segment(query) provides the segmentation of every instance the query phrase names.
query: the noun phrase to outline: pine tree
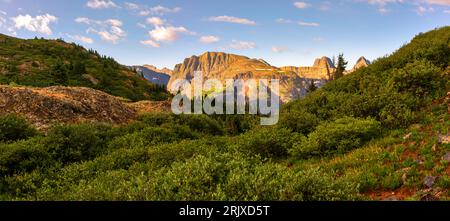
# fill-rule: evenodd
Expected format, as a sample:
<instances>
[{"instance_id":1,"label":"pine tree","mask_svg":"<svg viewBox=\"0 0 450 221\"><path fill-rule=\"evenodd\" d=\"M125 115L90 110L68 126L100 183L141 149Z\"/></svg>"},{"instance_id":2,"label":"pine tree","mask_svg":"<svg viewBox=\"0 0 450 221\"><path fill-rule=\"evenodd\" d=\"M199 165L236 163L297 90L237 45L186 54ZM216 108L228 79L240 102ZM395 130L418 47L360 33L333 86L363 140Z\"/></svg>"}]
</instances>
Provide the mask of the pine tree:
<instances>
[{"instance_id":1,"label":"pine tree","mask_svg":"<svg viewBox=\"0 0 450 221\"><path fill-rule=\"evenodd\" d=\"M344 55L343 54L339 54L337 62L336 72L334 76L334 80L338 79L344 76L344 73L346 69L348 62L344 59Z\"/></svg>"},{"instance_id":2,"label":"pine tree","mask_svg":"<svg viewBox=\"0 0 450 221\"><path fill-rule=\"evenodd\" d=\"M66 85L68 80L68 77L67 70L63 61L59 60L57 60L55 64L52 68L51 73L53 77L55 82L60 85Z\"/></svg>"},{"instance_id":3,"label":"pine tree","mask_svg":"<svg viewBox=\"0 0 450 221\"><path fill-rule=\"evenodd\" d=\"M314 79L313 81L312 79L307 89L307 92L310 93L315 91L319 88L315 85Z\"/></svg>"}]
</instances>

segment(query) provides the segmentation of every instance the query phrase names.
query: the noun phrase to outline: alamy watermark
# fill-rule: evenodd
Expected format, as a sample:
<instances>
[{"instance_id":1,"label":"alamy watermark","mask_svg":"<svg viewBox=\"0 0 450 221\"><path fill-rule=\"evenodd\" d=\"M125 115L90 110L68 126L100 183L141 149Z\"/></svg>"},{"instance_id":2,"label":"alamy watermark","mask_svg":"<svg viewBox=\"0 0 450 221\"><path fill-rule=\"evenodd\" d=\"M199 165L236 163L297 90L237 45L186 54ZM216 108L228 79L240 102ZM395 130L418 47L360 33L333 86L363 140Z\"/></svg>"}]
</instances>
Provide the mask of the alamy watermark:
<instances>
[{"instance_id":1,"label":"alamy watermark","mask_svg":"<svg viewBox=\"0 0 450 221\"><path fill-rule=\"evenodd\" d=\"M192 79L179 79L174 81L169 89L176 94L172 101L171 109L174 114L204 114L211 115L215 114L219 115L224 114L249 114L261 116L261 125L274 125L278 123L279 117L280 102L279 91L279 79L250 79L246 80L242 79L229 79L225 80L225 87L219 79L204 79L201 71L196 71Z\"/></svg>"}]
</instances>

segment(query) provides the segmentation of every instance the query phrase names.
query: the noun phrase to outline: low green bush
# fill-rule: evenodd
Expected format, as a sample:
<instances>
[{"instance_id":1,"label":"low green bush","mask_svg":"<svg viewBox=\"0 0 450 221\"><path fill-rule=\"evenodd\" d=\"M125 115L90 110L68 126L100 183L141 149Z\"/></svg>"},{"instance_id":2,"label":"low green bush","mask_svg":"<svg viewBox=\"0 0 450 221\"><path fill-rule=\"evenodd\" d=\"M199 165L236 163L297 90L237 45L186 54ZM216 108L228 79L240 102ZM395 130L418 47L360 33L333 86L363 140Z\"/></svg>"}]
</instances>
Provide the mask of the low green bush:
<instances>
[{"instance_id":1,"label":"low green bush","mask_svg":"<svg viewBox=\"0 0 450 221\"><path fill-rule=\"evenodd\" d=\"M248 132L239 136L237 144L237 148L242 151L250 155L258 155L263 158L280 158L288 156L288 150L291 149L294 144L300 140L302 136L301 134L293 133L287 129L272 127L265 128L261 127L262 128L255 129Z\"/></svg>"},{"instance_id":2,"label":"low green bush","mask_svg":"<svg viewBox=\"0 0 450 221\"><path fill-rule=\"evenodd\" d=\"M3 115L5 116L0 116L0 141L7 142L20 140L28 138L33 136L36 135L37 131L24 119L15 115Z\"/></svg>"},{"instance_id":3,"label":"low green bush","mask_svg":"<svg viewBox=\"0 0 450 221\"><path fill-rule=\"evenodd\" d=\"M380 123L372 119L361 119L349 117L344 117L331 122L324 122L319 125L314 132L311 133L295 145L289 152L296 158L302 159L317 156L323 156L332 155L338 153L344 153L358 147L360 147L368 141L380 135Z\"/></svg>"}]
</instances>

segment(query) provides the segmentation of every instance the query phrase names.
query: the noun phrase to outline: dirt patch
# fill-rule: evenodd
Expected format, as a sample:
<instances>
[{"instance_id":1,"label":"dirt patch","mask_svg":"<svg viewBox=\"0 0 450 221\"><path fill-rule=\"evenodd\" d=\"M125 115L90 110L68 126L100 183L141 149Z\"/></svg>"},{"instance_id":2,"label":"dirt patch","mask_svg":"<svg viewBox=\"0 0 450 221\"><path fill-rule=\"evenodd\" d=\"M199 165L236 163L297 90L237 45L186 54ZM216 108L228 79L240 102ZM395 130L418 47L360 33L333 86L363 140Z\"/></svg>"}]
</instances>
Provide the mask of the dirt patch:
<instances>
[{"instance_id":1,"label":"dirt patch","mask_svg":"<svg viewBox=\"0 0 450 221\"><path fill-rule=\"evenodd\" d=\"M128 103L127 106L135 110L138 114L142 114L154 112L169 112L171 109L171 102L169 101L139 101L141 102L132 103Z\"/></svg>"},{"instance_id":2,"label":"dirt patch","mask_svg":"<svg viewBox=\"0 0 450 221\"><path fill-rule=\"evenodd\" d=\"M402 187L398 189L391 191L373 191L366 194L372 199L377 200L391 200L395 199L400 200L404 200L415 195L416 191L417 190L410 188Z\"/></svg>"}]
</instances>

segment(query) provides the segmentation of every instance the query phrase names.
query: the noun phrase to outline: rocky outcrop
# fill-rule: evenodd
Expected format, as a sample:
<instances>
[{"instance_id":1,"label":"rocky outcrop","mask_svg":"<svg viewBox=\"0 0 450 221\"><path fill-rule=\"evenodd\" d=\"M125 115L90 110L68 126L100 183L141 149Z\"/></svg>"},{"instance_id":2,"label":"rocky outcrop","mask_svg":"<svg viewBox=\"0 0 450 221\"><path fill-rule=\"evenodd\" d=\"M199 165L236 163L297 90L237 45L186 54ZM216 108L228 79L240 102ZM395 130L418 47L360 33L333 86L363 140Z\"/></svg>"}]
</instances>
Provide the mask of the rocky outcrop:
<instances>
[{"instance_id":1,"label":"rocky outcrop","mask_svg":"<svg viewBox=\"0 0 450 221\"><path fill-rule=\"evenodd\" d=\"M125 104L123 99L112 96L100 91L88 88L76 87L54 87L42 88L20 87L15 87L0 85L0 114L17 114L23 117L41 129L46 128L56 123L100 122L106 122L115 124L119 124L127 122L136 116L137 111Z\"/></svg>"},{"instance_id":2,"label":"rocky outcrop","mask_svg":"<svg viewBox=\"0 0 450 221\"><path fill-rule=\"evenodd\" d=\"M361 57L357 60L357 62L352 70L353 71L355 71L362 68L369 66L372 63L363 56Z\"/></svg>"},{"instance_id":3,"label":"rocky outcrop","mask_svg":"<svg viewBox=\"0 0 450 221\"><path fill-rule=\"evenodd\" d=\"M327 57L323 56L325 57L317 58L315 61L312 67L295 67L293 66L281 67L281 70L286 71L294 71L300 76L304 78L317 79L325 80L329 80L331 76L335 73L336 69L331 59Z\"/></svg>"},{"instance_id":4,"label":"rocky outcrop","mask_svg":"<svg viewBox=\"0 0 450 221\"><path fill-rule=\"evenodd\" d=\"M331 59L327 57L323 56L325 57L317 58L315 61L313 67L317 68L330 69L335 69L335 67Z\"/></svg>"}]
</instances>

